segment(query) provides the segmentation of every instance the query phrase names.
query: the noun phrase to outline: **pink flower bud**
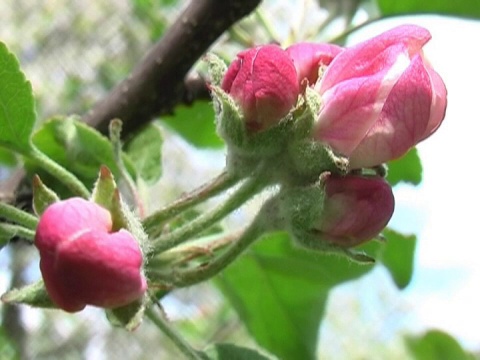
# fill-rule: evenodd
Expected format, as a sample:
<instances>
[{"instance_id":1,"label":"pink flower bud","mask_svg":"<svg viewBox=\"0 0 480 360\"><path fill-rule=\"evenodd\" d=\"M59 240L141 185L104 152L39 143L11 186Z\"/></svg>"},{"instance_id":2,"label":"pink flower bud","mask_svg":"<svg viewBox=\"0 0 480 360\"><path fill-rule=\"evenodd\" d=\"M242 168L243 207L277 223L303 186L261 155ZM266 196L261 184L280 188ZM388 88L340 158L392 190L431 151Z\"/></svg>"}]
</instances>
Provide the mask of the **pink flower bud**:
<instances>
[{"instance_id":1,"label":"pink flower bud","mask_svg":"<svg viewBox=\"0 0 480 360\"><path fill-rule=\"evenodd\" d=\"M133 235L124 229L112 233L112 220L109 212L95 203L79 198L73 198L51 204L40 218L35 237L35 244L40 253L40 268L47 291L55 304L64 310L70 312L81 311L87 304L107 308L114 308L128 304L142 297L148 286L142 272L142 253Z\"/></svg>"},{"instance_id":2,"label":"pink flower bud","mask_svg":"<svg viewBox=\"0 0 480 360\"><path fill-rule=\"evenodd\" d=\"M336 151L350 158L350 168L370 167L400 157L419 142L432 134L440 125L445 115L446 105L446 88L441 78L423 58L422 48L432 36L426 29L411 24L398 27L343 51L334 58L316 87L323 100L323 106L314 130L314 138L329 145Z\"/></svg>"},{"instance_id":3,"label":"pink flower bud","mask_svg":"<svg viewBox=\"0 0 480 360\"><path fill-rule=\"evenodd\" d=\"M326 43L309 43L306 42L294 44L287 48L286 51L293 60L297 73L299 84L305 79L307 79L310 86L315 84L319 78L319 74L325 66L329 65L335 56L339 54L343 49L339 46Z\"/></svg>"},{"instance_id":4,"label":"pink flower bud","mask_svg":"<svg viewBox=\"0 0 480 360\"><path fill-rule=\"evenodd\" d=\"M264 130L276 124L285 117L296 103L299 93L299 88L296 71L292 60L284 50L275 45L266 45L249 49L239 53L236 60L232 62L225 75L222 84L222 89L231 95L243 112L246 129L251 132Z\"/></svg>"},{"instance_id":5,"label":"pink flower bud","mask_svg":"<svg viewBox=\"0 0 480 360\"><path fill-rule=\"evenodd\" d=\"M322 217L315 225L315 229L321 238L332 243L342 247L350 247L358 245L375 237L384 229L393 214L394 208L394 198L390 185L381 177L370 178L350 175L345 177L330 175L326 180L326 195Z\"/></svg>"}]
</instances>

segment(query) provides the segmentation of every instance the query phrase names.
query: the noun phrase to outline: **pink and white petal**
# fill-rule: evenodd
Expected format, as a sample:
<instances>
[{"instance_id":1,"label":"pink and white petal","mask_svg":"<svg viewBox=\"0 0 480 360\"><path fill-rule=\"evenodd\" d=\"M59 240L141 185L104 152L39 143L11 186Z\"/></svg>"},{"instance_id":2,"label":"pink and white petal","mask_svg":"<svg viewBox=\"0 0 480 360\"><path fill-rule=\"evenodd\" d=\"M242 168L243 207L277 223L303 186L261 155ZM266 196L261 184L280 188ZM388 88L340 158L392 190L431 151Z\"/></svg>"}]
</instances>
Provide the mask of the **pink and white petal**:
<instances>
[{"instance_id":1,"label":"pink and white petal","mask_svg":"<svg viewBox=\"0 0 480 360\"><path fill-rule=\"evenodd\" d=\"M354 46L346 49L336 56L328 68L325 74L320 88L320 92L327 90L337 83L345 80L351 78L368 75L382 67L389 67L393 63L390 57L385 57L381 54L391 47L396 47L399 51L406 52L409 58L414 54L420 51L422 47L431 37L430 33L424 28L413 25L404 25L395 28Z\"/></svg>"},{"instance_id":2,"label":"pink and white petal","mask_svg":"<svg viewBox=\"0 0 480 360\"><path fill-rule=\"evenodd\" d=\"M417 55L413 59L411 64L402 75L389 94L378 120L373 125L363 140L353 152L350 157L350 168L357 168L374 166L399 157L403 155L420 141L428 125L432 98L432 92L429 75L423 63L421 56Z\"/></svg>"}]
</instances>

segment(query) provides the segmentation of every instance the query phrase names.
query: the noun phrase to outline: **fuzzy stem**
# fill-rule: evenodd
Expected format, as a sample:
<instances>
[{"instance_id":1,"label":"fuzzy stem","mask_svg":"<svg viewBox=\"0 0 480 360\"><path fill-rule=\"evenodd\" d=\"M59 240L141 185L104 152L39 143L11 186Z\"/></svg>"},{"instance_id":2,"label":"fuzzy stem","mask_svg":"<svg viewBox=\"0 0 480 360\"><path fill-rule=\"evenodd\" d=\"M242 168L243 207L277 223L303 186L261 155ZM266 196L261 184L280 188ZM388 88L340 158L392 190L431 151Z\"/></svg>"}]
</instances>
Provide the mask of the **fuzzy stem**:
<instances>
[{"instance_id":1,"label":"fuzzy stem","mask_svg":"<svg viewBox=\"0 0 480 360\"><path fill-rule=\"evenodd\" d=\"M154 324L166 335L189 360L201 360L203 359L197 351L191 347L191 345L167 322L163 315L159 314L150 308L145 311L147 315Z\"/></svg>"},{"instance_id":2,"label":"fuzzy stem","mask_svg":"<svg viewBox=\"0 0 480 360\"><path fill-rule=\"evenodd\" d=\"M76 195L87 199L90 195L90 193L83 183L73 174L50 158L38 149L32 145L32 146L28 152L23 154L33 160L38 165L61 182Z\"/></svg>"},{"instance_id":3,"label":"fuzzy stem","mask_svg":"<svg viewBox=\"0 0 480 360\"><path fill-rule=\"evenodd\" d=\"M211 211L204 214L196 218L182 227L155 240L153 240L152 248L152 252L159 253L170 249L182 243L201 231L211 226L229 214L243 204L254 195L263 189L268 183L261 181L258 177L252 176L243 183L231 197Z\"/></svg>"},{"instance_id":4,"label":"fuzzy stem","mask_svg":"<svg viewBox=\"0 0 480 360\"><path fill-rule=\"evenodd\" d=\"M19 225L10 224L4 223L0 223L0 248L2 244L2 238L12 239L14 236L18 236L27 240L32 243L34 242L35 232L32 230Z\"/></svg>"},{"instance_id":5,"label":"fuzzy stem","mask_svg":"<svg viewBox=\"0 0 480 360\"><path fill-rule=\"evenodd\" d=\"M200 203L208 199L217 195L236 184L240 179L230 175L225 171L224 171L214 179L189 193L184 195L171 204L168 205L162 209L147 217L143 222L144 227L147 233L152 237L156 236L160 233L165 221L169 220L174 217Z\"/></svg>"},{"instance_id":6,"label":"fuzzy stem","mask_svg":"<svg viewBox=\"0 0 480 360\"><path fill-rule=\"evenodd\" d=\"M34 216L26 212L6 203L0 202L0 216L6 219L21 225L31 230L35 230L38 224L38 219Z\"/></svg>"},{"instance_id":7,"label":"fuzzy stem","mask_svg":"<svg viewBox=\"0 0 480 360\"><path fill-rule=\"evenodd\" d=\"M254 221L244 232L237 241L231 244L230 247L215 259L206 265L191 269L175 272L173 282L176 287L184 287L205 281L219 273L235 260L244 250L263 234L265 229L259 221Z\"/></svg>"}]
</instances>

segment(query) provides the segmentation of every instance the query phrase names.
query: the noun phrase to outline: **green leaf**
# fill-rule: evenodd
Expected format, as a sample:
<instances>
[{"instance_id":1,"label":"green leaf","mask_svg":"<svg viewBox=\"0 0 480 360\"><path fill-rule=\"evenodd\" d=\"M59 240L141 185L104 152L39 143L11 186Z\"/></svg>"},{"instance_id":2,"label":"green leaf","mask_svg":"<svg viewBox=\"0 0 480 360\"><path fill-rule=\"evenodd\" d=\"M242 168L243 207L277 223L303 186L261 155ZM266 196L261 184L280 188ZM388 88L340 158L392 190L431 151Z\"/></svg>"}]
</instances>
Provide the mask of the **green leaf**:
<instances>
[{"instance_id":1,"label":"green leaf","mask_svg":"<svg viewBox=\"0 0 480 360\"><path fill-rule=\"evenodd\" d=\"M400 289L405 288L411 281L413 273L415 248L416 246L416 235L405 235L390 229L384 229L383 234L387 240L381 255L381 261L389 271L396 285Z\"/></svg>"},{"instance_id":2,"label":"green leaf","mask_svg":"<svg viewBox=\"0 0 480 360\"><path fill-rule=\"evenodd\" d=\"M269 360L269 358L252 349L247 348L238 346L231 344L215 344L213 349L208 349L207 353L210 359L215 360Z\"/></svg>"},{"instance_id":3,"label":"green leaf","mask_svg":"<svg viewBox=\"0 0 480 360\"><path fill-rule=\"evenodd\" d=\"M126 148L126 151L133 163L140 177L148 184L153 184L158 181L162 173L162 148L163 138L159 127L155 124L151 124L146 127L131 140L129 142Z\"/></svg>"},{"instance_id":4,"label":"green leaf","mask_svg":"<svg viewBox=\"0 0 480 360\"><path fill-rule=\"evenodd\" d=\"M36 117L33 93L31 85L26 79L20 68L18 61L14 55L9 52L5 44L0 42L0 137L0 145L19 152L24 152L30 150L30 139Z\"/></svg>"},{"instance_id":5,"label":"green leaf","mask_svg":"<svg viewBox=\"0 0 480 360\"><path fill-rule=\"evenodd\" d=\"M211 103L206 101L197 101L191 106L180 106L175 109L175 115L163 117L160 119L189 142L195 146L202 148L219 148L223 146L223 142L218 136L215 128L213 107Z\"/></svg>"},{"instance_id":6,"label":"green leaf","mask_svg":"<svg viewBox=\"0 0 480 360\"><path fill-rule=\"evenodd\" d=\"M388 0L377 0L378 5L381 12L384 15L414 14L421 13L432 13L470 17L480 17L480 2L477 0L456 0L458 1L444 0L427 1L409 0L396 1Z\"/></svg>"},{"instance_id":7,"label":"green leaf","mask_svg":"<svg viewBox=\"0 0 480 360\"><path fill-rule=\"evenodd\" d=\"M1 148L0 149L0 164L3 166L10 167L14 167L18 162L16 155L11 151L7 149Z\"/></svg>"},{"instance_id":8,"label":"green leaf","mask_svg":"<svg viewBox=\"0 0 480 360\"><path fill-rule=\"evenodd\" d=\"M92 187L97 178L100 166L105 165L110 169L116 178L120 178L119 170L115 162L113 150L111 144L107 138L94 129L72 117L64 118L57 117L45 122L42 126L33 136L33 143L44 153L58 163L76 175L88 188ZM51 180L51 177L37 169L32 170L41 172L41 178ZM130 174L135 174L131 162L127 162ZM50 185L56 189L58 188Z\"/></svg>"},{"instance_id":9,"label":"green leaf","mask_svg":"<svg viewBox=\"0 0 480 360\"><path fill-rule=\"evenodd\" d=\"M409 152L402 157L396 160L390 161L388 164L388 171L387 180L393 187L400 182L410 183L414 185L418 185L422 179L422 165L416 149L412 148Z\"/></svg>"},{"instance_id":10,"label":"green leaf","mask_svg":"<svg viewBox=\"0 0 480 360\"><path fill-rule=\"evenodd\" d=\"M475 358L474 354L467 353L453 337L446 333L438 330L431 330L420 337L409 337L405 338L408 349L415 360L436 360L441 359L450 360L474 360Z\"/></svg>"},{"instance_id":11,"label":"green leaf","mask_svg":"<svg viewBox=\"0 0 480 360\"><path fill-rule=\"evenodd\" d=\"M312 252L294 247L288 235L284 233L275 233L264 237L217 278L216 283L233 306L258 344L282 359L315 359L319 325L323 316L329 292L333 287L343 282L357 278L371 269L372 266L355 264L342 257Z\"/></svg>"}]
</instances>

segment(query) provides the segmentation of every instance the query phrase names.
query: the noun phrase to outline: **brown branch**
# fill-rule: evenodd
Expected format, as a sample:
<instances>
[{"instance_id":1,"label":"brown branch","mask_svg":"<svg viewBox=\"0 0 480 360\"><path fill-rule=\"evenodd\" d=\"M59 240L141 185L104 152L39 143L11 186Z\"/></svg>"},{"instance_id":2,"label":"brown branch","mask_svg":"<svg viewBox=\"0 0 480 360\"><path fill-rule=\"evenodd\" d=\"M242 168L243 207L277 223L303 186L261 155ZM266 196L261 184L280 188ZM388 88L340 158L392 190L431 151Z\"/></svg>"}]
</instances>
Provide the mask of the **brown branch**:
<instances>
[{"instance_id":1,"label":"brown branch","mask_svg":"<svg viewBox=\"0 0 480 360\"><path fill-rule=\"evenodd\" d=\"M89 113L84 116L83 120L103 133L108 132L108 124L112 118L120 118L123 122L124 134L128 134L140 128L156 116L171 112L174 106L181 102L191 102L196 96L186 84L184 80L187 73L195 63L221 34L237 21L254 10L262 0L192 0L189 5L159 41L144 58L127 78L117 85L106 98L98 102ZM205 95L204 83L198 87L198 80L196 90Z\"/></svg>"}]
</instances>

